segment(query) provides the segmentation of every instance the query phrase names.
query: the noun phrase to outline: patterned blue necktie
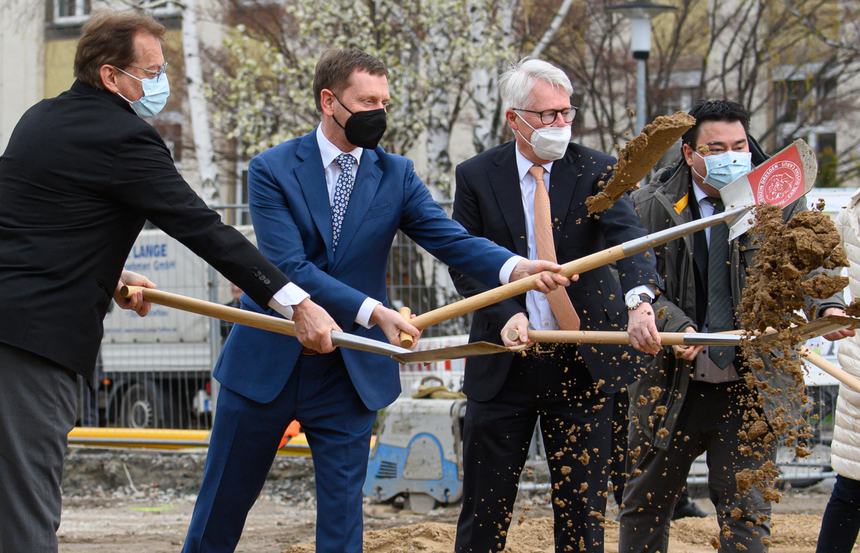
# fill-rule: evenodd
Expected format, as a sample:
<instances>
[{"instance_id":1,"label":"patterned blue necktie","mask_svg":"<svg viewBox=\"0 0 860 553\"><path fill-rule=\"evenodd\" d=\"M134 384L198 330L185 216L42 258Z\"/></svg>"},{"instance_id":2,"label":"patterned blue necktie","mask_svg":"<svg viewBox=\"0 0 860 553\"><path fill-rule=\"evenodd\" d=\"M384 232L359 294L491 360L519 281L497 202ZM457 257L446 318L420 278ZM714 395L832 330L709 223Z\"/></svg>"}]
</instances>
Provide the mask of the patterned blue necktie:
<instances>
[{"instance_id":1,"label":"patterned blue necktie","mask_svg":"<svg viewBox=\"0 0 860 553\"><path fill-rule=\"evenodd\" d=\"M341 231L343 221L348 205L350 196L354 186L355 180L352 174L352 169L355 159L351 154L342 153L335 160L339 167L341 172L337 179L334 197L332 205L333 251L336 249Z\"/></svg>"}]
</instances>

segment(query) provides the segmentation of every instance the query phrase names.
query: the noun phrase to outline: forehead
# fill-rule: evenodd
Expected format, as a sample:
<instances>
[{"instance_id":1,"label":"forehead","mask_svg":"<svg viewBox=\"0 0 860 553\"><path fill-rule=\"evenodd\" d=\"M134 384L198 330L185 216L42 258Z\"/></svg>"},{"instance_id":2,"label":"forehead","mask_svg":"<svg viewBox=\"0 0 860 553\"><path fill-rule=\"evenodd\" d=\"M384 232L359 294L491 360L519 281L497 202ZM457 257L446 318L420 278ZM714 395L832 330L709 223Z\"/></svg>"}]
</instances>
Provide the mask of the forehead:
<instances>
[{"instance_id":1,"label":"forehead","mask_svg":"<svg viewBox=\"0 0 860 553\"><path fill-rule=\"evenodd\" d=\"M161 43L156 37L148 33L141 32L135 35L134 41L136 56L136 64L145 69L159 68L164 64L164 60Z\"/></svg>"},{"instance_id":2,"label":"forehead","mask_svg":"<svg viewBox=\"0 0 860 553\"><path fill-rule=\"evenodd\" d=\"M367 72L357 70L352 73L344 90L344 96L380 98L385 99L389 98L389 88L387 78L383 75L374 75Z\"/></svg>"},{"instance_id":3,"label":"forehead","mask_svg":"<svg viewBox=\"0 0 860 553\"><path fill-rule=\"evenodd\" d=\"M565 109L571 106L569 98L564 88L560 86L555 86L545 81L539 80L535 83L530 96L531 100L529 108L538 111L549 109Z\"/></svg>"},{"instance_id":4,"label":"forehead","mask_svg":"<svg viewBox=\"0 0 860 553\"><path fill-rule=\"evenodd\" d=\"M738 142L746 141L747 137L743 126L740 121L729 122L723 121L706 121L700 124L696 145L711 144L720 144L730 146Z\"/></svg>"}]
</instances>

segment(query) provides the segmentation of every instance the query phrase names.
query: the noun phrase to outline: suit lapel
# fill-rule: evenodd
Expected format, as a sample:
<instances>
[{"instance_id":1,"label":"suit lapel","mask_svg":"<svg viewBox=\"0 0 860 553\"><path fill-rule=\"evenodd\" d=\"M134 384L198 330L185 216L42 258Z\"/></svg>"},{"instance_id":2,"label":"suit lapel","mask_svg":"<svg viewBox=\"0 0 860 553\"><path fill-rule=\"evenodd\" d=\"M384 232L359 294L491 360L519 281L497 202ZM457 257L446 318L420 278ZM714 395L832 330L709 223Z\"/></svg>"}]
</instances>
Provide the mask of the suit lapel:
<instances>
[{"instance_id":1,"label":"suit lapel","mask_svg":"<svg viewBox=\"0 0 860 553\"><path fill-rule=\"evenodd\" d=\"M553 239L557 250L559 244L561 230L564 226L565 220L570 207L579 176L583 172L578 163L580 157L569 148L564 157L554 162L552 166L552 172L550 176L550 188L549 193L553 225ZM590 195L591 190L584 190L585 195ZM584 204L585 197L582 201Z\"/></svg>"},{"instance_id":2,"label":"suit lapel","mask_svg":"<svg viewBox=\"0 0 860 553\"><path fill-rule=\"evenodd\" d=\"M296 154L302 161L294 170L296 178L300 185L315 224L326 246L329 267L333 265L331 206L319 148L316 138L316 129L303 138Z\"/></svg>"},{"instance_id":3,"label":"suit lapel","mask_svg":"<svg viewBox=\"0 0 860 553\"><path fill-rule=\"evenodd\" d=\"M525 218L521 191L519 181L515 150L516 142L512 142L507 148L503 148L488 171L488 178L512 238L515 248L515 253L524 257L528 257L528 250L526 234Z\"/></svg>"},{"instance_id":4,"label":"suit lapel","mask_svg":"<svg viewBox=\"0 0 860 553\"><path fill-rule=\"evenodd\" d=\"M362 154L357 173L355 185L351 194L343 222L338 245L334 255L334 262L331 269L334 269L348 249L351 242L357 233L364 219L375 196L383 175L382 170L377 166L378 156L374 150L365 149Z\"/></svg>"}]
</instances>

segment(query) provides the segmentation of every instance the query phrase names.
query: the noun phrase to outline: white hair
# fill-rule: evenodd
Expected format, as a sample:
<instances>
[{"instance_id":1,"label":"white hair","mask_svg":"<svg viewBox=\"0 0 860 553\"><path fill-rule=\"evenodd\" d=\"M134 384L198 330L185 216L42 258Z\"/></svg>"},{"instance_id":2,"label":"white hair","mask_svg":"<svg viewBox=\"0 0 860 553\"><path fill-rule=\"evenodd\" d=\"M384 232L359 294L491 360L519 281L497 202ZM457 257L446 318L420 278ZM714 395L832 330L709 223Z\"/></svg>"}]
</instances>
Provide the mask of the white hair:
<instances>
[{"instance_id":1,"label":"white hair","mask_svg":"<svg viewBox=\"0 0 860 553\"><path fill-rule=\"evenodd\" d=\"M563 71L547 62L526 57L516 64L510 64L500 77L499 86L503 110L515 108L529 108L529 98L537 81L544 81L556 88L563 88L569 97L573 94L573 88L568 77Z\"/></svg>"}]
</instances>

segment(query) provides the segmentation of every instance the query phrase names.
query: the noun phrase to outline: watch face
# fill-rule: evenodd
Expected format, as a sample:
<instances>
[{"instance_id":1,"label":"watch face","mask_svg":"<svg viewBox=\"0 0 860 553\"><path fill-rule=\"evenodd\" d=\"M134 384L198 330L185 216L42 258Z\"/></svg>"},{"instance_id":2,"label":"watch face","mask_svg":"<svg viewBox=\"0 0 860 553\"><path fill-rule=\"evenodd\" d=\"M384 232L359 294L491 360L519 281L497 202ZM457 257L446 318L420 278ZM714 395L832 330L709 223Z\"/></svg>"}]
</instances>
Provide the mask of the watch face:
<instances>
[{"instance_id":1,"label":"watch face","mask_svg":"<svg viewBox=\"0 0 860 553\"><path fill-rule=\"evenodd\" d=\"M640 303L642 303L641 298L637 295L633 294L626 300L626 304L629 309L634 309L639 306Z\"/></svg>"}]
</instances>

